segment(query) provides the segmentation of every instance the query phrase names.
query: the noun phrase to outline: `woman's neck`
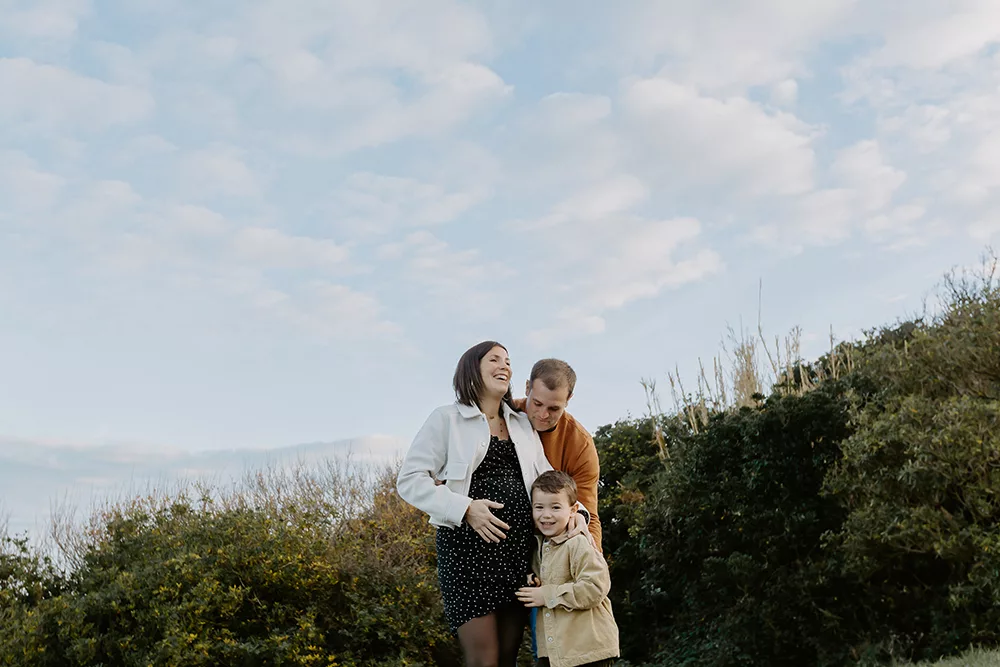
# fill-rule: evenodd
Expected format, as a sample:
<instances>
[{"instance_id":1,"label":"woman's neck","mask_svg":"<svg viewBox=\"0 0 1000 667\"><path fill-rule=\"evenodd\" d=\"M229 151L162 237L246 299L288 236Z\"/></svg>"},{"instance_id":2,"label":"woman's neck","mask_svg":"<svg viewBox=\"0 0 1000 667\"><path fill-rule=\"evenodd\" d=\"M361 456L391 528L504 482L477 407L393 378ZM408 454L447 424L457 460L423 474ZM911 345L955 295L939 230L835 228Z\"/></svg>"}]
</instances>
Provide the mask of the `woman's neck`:
<instances>
[{"instance_id":1,"label":"woman's neck","mask_svg":"<svg viewBox=\"0 0 1000 667\"><path fill-rule=\"evenodd\" d=\"M480 409L487 417L492 416L496 416L500 414L500 409L501 399L497 397L488 396L486 397L480 397L479 404Z\"/></svg>"}]
</instances>

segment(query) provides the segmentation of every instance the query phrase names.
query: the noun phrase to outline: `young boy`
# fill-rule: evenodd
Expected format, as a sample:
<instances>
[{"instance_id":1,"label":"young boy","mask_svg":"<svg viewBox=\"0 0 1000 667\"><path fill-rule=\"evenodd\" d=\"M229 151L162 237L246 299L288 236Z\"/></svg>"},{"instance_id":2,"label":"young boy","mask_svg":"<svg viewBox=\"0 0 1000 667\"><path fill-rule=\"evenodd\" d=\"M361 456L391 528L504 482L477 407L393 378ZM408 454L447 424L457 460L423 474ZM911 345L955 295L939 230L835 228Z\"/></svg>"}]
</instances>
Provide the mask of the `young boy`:
<instances>
[{"instance_id":1,"label":"young boy","mask_svg":"<svg viewBox=\"0 0 1000 667\"><path fill-rule=\"evenodd\" d=\"M610 578L606 561L583 534L568 538L568 526L576 511L577 493L574 480L564 472L552 470L539 475L532 486L533 518L537 532L538 548L533 555L533 570L540 579L541 585L522 587L516 595L527 607L539 607L536 631L539 665L545 667L610 666L619 655L619 636L608 597Z\"/></svg>"}]
</instances>

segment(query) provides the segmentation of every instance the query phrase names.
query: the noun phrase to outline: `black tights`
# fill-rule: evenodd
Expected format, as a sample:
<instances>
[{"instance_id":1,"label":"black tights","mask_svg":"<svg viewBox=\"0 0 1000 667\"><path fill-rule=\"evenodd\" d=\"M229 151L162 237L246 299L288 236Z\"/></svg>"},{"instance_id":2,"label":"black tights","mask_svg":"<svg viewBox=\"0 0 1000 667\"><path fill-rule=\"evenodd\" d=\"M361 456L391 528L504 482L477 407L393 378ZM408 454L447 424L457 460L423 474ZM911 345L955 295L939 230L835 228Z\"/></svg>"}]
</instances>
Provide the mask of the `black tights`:
<instances>
[{"instance_id":1,"label":"black tights","mask_svg":"<svg viewBox=\"0 0 1000 667\"><path fill-rule=\"evenodd\" d=\"M470 620L458 628L458 637L464 654L466 667L516 667L518 653L521 646L528 617L528 610L520 604L515 602L499 608L493 613Z\"/></svg>"}]
</instances>

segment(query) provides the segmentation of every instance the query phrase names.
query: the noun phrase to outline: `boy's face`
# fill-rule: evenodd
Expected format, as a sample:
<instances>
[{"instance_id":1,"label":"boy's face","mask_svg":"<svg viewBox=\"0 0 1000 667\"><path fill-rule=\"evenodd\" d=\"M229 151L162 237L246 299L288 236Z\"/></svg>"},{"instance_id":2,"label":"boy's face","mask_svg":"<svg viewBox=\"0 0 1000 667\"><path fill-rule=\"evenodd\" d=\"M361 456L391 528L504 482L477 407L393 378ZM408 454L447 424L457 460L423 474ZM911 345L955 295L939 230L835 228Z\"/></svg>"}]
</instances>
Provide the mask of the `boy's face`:
<instances>
[{"instance_id":1,"label":"boy's face","mask_svg":"<svg viewBox=\"0 0 1000 667\"><path fill-rule=\"evenodd\" d=\"M541 534L546 537L553 537L561 534L567 530L570 521L577 509L575 504L571 505L566 490L552 494L536 488L532 492L533 519L536 527Z\"/></svg>"}]
</instances>

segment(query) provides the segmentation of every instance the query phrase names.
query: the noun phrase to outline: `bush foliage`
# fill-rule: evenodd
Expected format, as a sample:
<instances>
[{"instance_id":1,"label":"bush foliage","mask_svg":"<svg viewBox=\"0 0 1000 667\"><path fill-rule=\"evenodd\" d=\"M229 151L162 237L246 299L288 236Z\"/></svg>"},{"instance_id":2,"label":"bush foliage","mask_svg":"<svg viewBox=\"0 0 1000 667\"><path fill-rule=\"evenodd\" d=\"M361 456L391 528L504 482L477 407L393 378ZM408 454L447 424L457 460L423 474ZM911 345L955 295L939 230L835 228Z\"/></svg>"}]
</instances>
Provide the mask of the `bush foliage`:
<instances>
[{"instance_id":1,"label":"bush foliage","mask_svg":"<svg viewBox=\"0 0 1000 667\"><path fill-rule=\"evenodd\" d=\"M442 616L436 582L432 534L424 516L398 499L389 474L373 485L331 467L325 476L300 469L293 478L276 471L258 477L244 490L217 499L204 492L196 503L183 494L173 498L151 497L112 507L99 516L87 538L74 546L72 572L63 575L49 563L31 555L24 542L10 542L0 570L0 663L12 665L323 665L330 666L458 664L457 655ZM320 490L324 487L338 490L332 497Z\"/></svg>"},{"instance_id":2,"label":"bush foliage","mask_svg":"<svg viewBox=\"0 0 1000 667\"><path fill-rule=\"evenodd\" d=\"M824 666L941 658L974 646L1000 646L1000 290L990 267L979 276L948 277L940 312L868 333L862 341L838 346L811 365L791 357L774 364L774 383L748 382L759 354L749 349L736 350L748 366L736 374L733 402L684 396L675 414L623 420L594 432L602 464L600 506L625 665L629 664L737 667L755 665ZM391 470L375 479L332 463L325 468L262 472L234 491L200 488L109 505L83 527L62 533L57 561L15 537L0 540L0 665L129 665L458 665L461 657L445 623L436 584L433 533L424 516L397 498Z\"/></svg>"},{"instance_id":3,"label":"bush foliage","mask_svg":"<svg viewBox=\"0 0 1000 667\"><path fill-rule=\"evenodd\" d=\"M870 332L863 341L834 351L850 361L848 372L836 373L833 355L788 369L767 397L748 407L707 410L680 409L676 416L650 420L629 420L601 429L595 437L605 470L602 497L616 608L632 621L623 634L624 653L631 662L667 665L838 665L899 659L935 659L976 645L1000 645L1000 291L990 269L976 277L948 278L940 314ZM656 429L662 434L657 466L649 466Z\"/></svg>"}]
</instances>

